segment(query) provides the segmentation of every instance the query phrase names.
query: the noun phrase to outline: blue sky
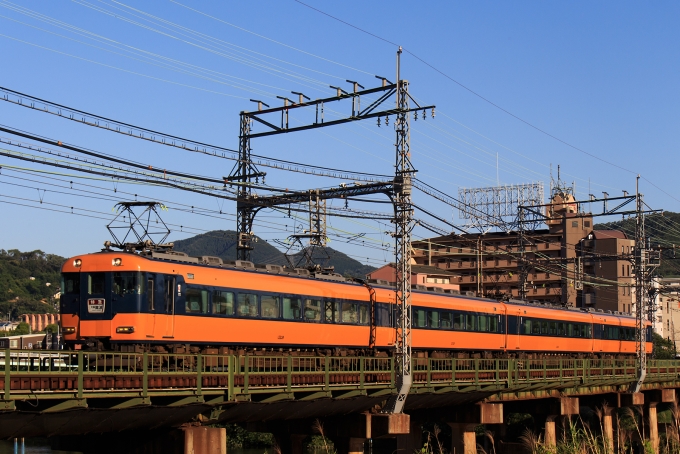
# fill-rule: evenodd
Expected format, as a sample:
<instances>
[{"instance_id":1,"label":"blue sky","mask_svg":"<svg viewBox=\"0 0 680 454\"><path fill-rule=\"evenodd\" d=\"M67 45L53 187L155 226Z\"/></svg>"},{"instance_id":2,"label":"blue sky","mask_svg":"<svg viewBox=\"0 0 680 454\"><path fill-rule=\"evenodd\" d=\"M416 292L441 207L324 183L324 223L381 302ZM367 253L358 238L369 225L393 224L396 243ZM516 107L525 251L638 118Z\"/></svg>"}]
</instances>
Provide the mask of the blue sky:
<instances>
[{"instance_id":1,"label":"blue sky","mask_svg":"<svg viewBox=\"0 0 680 454\"><path fill-rule=\"evenodd\" d=\"M405 48L478 95L472 93L406 53L402 59L402 72L417 100L438 106L436 118L411 123L413 159L419 178L454 196L460 187L484 187L496 184L497 174L502 184L542 182L548 187L551 167L561 166L563 179L575 185L579 199L606 191L612 196L634 191L636 173L642 174L641 189L651 207L680 212L680 195L676 192L677 136L680 119L679 3L675 2L443 2L322 2L310 0L306 3ZM125 122L221 146L238 148L238 112L254 108L251 97L279 106L276 95L292 97L289 91L301 91L315 99L333 94L328 85L349 86L344 79L356 80L368 87L377 85L376 74L395 79L395 46L329 18L293 0L234 2L196 1L190 2L66 0L12 2L0 0L0 44L3 56L0 86ZM173 208L182 204L233 214L234 204L179 191L128 184L115 185L109 181L84 181L72 175L38 176L29 170L56 170L0 156L0 199L4 222L0 248L36 249L68 256L97 249L108 236L105 226L115 200L128 191L132 198L165 200L170 208L163 218L173 225L172 240L210 229L234 229L234 216L201 216ZM394 163L394 130L371 122L253 140L254 154L344 169L390 174ZM0 106L0 123L154 166L216 177L227 176L234 162L195 154L102 131L2 102ZM331 245L375 266L391 258L388 223L365 220L351 222L331 218ZM301 222L279 212L262 212L255 233L272 242L285 240ZM343 181L265 169L269 186L294 189L335 186ZM459 223L451 208L417 192L414 201L448 220ZM49 203L106 213L91 218L33 208L68 210ZM350 208L389 213L388 206L350 202ZM96 199L83 197L86 183L91 191L107 195ZM532 127L485 101L480 96L527 122ZM347 238L360 234L359 243L347 244ZM423 229L415 230L416 238L431 235ZM565 142L601 159L577 151Z\"/></svg>"}]
</instances>

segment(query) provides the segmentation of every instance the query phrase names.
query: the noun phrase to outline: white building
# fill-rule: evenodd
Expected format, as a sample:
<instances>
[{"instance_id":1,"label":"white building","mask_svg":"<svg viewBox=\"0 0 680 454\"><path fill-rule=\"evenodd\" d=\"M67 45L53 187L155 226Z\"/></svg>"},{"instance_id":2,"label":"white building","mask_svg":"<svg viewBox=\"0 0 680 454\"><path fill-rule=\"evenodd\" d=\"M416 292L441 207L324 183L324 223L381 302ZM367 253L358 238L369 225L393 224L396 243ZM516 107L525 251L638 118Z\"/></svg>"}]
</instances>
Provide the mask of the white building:
<instances>
[{"instance_id":1,"label":"white building","mask_svg":"<svg viewBox=\"0 0 680 454\"><path fill-rule=\"evenodd\" d=\"M657 303L662 315L662 330L656 331L665 338L670 339L676 344L676 348L680 351L680 278L662 278L660 282L664 288L669 289L658 295L657 299Z\"/></svg>"}]
</instances>

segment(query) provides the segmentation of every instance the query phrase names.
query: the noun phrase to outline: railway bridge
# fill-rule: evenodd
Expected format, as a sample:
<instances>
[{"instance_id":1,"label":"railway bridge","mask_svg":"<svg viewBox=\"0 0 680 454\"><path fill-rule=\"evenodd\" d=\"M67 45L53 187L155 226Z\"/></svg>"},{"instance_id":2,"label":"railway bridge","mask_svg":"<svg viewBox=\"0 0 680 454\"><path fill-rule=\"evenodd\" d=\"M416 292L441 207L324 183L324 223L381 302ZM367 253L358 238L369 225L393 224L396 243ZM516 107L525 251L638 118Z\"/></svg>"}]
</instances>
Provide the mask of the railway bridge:
<instances>
[{"instance_id":1,"label":"railway bridge","mask_svg":"<svg viewBox=\"0 0 680 454\"><path fill-rule=\"evenodd\" d=\"M252 429L274 433L284 452L300 452L302 439L310 433L314 419L326 421L326 435L333 439L340 452L363 452L364 440L392 437L405 449L418 446L421 434L417 422L434 415L451 426L455 452L476 452L474 426L481 424L504 424L503 414L515 408L533 414L544 422L546 442L555 442L555 423L559 416L578 414L580 406L596 407L606 402L608 409L636 405L644 407L652 443L656 433L656 403L675 402L675 389L680 387L680 360L650 360L642 392L633 394L627 391L636 378L636 364L634 359L491 359L413 358L413 383L404 415L383 415L378 412L388 397L396 393L393 357L356 357L308 356L305 351L284 355L264 352L260 355L229 355L38 351L0 351L0 438L44 436L60 440L63 448L104 453L106 447L115 452L154 451L148 445L169 453L185 445L185 452L219 453L225 444L224 430L209 427L219 423L234 422L248 425ZM610 410L604 417L605 435L612 437Z\"/></svg>"}]
</instances>

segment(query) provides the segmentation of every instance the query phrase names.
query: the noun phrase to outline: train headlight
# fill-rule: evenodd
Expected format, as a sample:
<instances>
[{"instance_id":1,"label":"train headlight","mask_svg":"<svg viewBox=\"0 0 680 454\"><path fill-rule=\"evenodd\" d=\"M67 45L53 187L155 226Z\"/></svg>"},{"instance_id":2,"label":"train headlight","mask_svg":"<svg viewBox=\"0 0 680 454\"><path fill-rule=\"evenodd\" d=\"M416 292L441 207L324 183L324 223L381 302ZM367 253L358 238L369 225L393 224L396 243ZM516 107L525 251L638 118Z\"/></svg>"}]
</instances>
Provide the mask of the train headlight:
<instances>
[{"instance_id":1,"label":"train headlight","mask_svg":"<svg viewBox=\"0 0 680 454\"><path fill-rule=\"evenodd\" d=\"M74 327L62 327L62 332L64 335L68 335L73 334L76 332L76 328Z\"/></svg>"},{"instance_id":2,"label":"train headlight","mask_svg":"<svg viewBox=\"0 0 680 454\"><path fill-rule=\"evenodd\" d=\"M73 262L73 266L76 267L80 267L82 264L82 260L80 259L75 259Z\"/></svg>"},{"instance_id":3,"label":"train headlight","mask_svg":"<svg viewBox=\"0 0 680 454\"><path fill-rule=\"evenodd\" d=\"M116 329L116 333L123 334L130 334L134 333L134 327L132 326L124 326L122 327L117 327Z\"/></svg>"},{"instance_id":4,"label":"train headlight","mask_svg":"<svg viewBox=\"0 0 680 454\"><path fill-rule=\"evenodd\" d=\"M121 266L122 264L122 259L120 258L114 258L112 261L112 265L115 266Z\"/></svg>"}]
</instances>

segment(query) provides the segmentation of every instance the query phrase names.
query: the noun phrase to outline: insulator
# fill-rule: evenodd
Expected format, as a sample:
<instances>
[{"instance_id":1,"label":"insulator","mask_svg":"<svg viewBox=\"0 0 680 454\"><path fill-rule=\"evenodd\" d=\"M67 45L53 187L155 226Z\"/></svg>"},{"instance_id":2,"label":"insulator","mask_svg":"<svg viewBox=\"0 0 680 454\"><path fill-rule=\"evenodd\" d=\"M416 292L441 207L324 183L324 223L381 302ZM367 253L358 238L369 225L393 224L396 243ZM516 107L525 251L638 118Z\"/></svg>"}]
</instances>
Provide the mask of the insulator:
<instances>
[{"instance_id":1,"label":"insulator","mask_svg":"<svg viewBox=\"0 0 680 454\"><path fill-rule=\"evenodd\" d=\"M417 111L414 111L414 121L417 121L418 117Z\"/></svg>"},{"instance_id":2,"label":"insulator","mask_svg":"<svg viewBox=\"0 0 680 454\"><path fill-rule=\"evenodd\" d=\"M422 112L422 117L424 121L426 118L426 113L424 109Z\"/></svg>"},{"instance_id":3,"label":"insulator","mask_svg":"<svg viewBox=\"0 0 680 454\"><path fill-rule=\"evenodd\" d=\"M389 125L389 116L386 116L385 120L385 124L386 126Z\"/></svg>"},{"instance_id":4,"label":"insulator","mask_svg":"<svg viewBox=\"0 0 680 454\"><path fill-rule=\"evenodd\" d=\"M381 121L379 116L377 119L377 126L380 127L381 125Z\"/></svg>"},{"instance_id":5,"label":"insulator","mask_svg":"<svg viewBox=\"0 0 680 454\"><path fill-rule=\"evenodd\" d=\"M431 113L431 117L434 118L435 116L435 108L432 108Z\"/></svg>"}]
</instances>

